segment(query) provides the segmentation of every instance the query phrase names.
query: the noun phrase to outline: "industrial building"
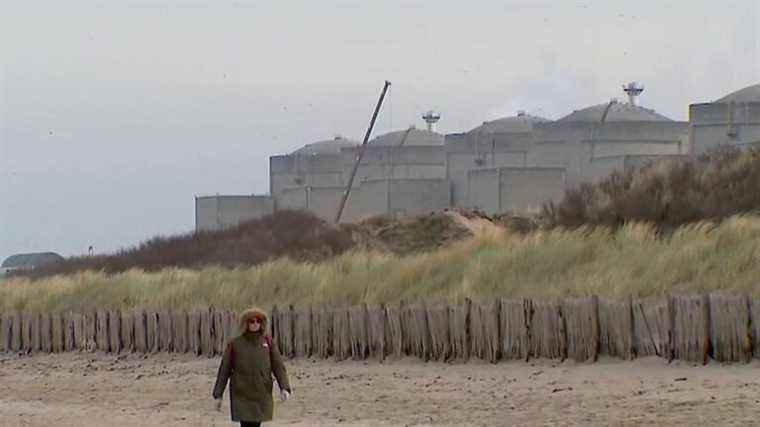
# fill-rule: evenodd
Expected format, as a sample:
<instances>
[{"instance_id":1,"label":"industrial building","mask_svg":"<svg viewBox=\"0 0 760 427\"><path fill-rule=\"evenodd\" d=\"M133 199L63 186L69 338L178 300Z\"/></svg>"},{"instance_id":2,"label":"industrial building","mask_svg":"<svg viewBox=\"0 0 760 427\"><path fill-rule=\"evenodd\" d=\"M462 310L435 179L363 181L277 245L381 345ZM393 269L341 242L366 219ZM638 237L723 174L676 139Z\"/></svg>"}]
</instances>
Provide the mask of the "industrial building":
<instances>
[{"instance_id":1,"label":"industrial building","mask_svg":"<svg viewBox=\"0 0 760 427\"><path fill-rule=\"evenodd\" d=\"M555 121L519 112L514 116L486 122L467 132L445 135L436 132L435 126L441 115L430 111L421 116L427 124L427 129L410 128L381 135L369 141L359 166L341 221L352 222L376 215L406 216L456 207L480 209L488 213L507 212L536 212L546 201L558 201L567 189L607 176L613 171L637 166L660 159L681 158L699 154L720 143L747 146L760 143L760 85L748 87L713 102L690 105L690 121L675 121L636 103L643 86L632 83L622 87L628 100L615 100L579 109ZM270 194L265 196L213 196L196 198L196 230L217 230L282 209L304 209L330 221L334 220L361 142L339 137L307 145L291 153L270 157L269 180Z\"/></svg>"},{"instance_id":2,"label":"industrial building","mask_svg":"<svg viewBox=\"0 0 760 427\"><path fill-rule=\"evenodd\" d=\"M5 259L0 266L0 276L3 276L19 272L30 271L38 268L47 266L58 263L63 262L65 258L54 252L42 252L40 253L34 253L14 254Z\"/></svg>"},{"instance_id":3,"label":"industrial building","mask_svg":"<svg viewBox=\"0 0 760 427\"><path fill-rule=\"evenodd\" d=\"M713 102L692 104L689 109L689 116L691 145L694 154L701 154L721 144L737 145L743 147L760 146L760 84L741 89Z\"/></svg>"}]
</instances>

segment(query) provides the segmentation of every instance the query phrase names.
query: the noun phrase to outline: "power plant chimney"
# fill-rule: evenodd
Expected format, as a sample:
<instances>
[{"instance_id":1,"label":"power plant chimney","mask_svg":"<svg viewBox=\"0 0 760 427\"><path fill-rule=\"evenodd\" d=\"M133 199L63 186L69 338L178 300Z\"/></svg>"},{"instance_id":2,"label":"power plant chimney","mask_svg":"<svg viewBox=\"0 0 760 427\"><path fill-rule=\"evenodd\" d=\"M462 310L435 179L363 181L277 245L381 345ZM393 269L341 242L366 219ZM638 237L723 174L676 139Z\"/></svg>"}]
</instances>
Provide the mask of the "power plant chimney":
<instances>
[{"instance_id":1,"label":"power plant chimney","mask_svg":"<svg viewBox=\"0 0 760 427\"><path fill-rule=\"evenodd\" d=\"M629 99L629 104L634 106L638 104L636 104L636 99L644 90L644 86L643 86L637 82L631 82L626 85L623 85L623 91L628 95Z\"/></svg>"},{"instance_id":2,"label":"power plant chimney","mask_svg":"<svg viewBox=\"0 0 760 427\"><path fill-rule=\"evenodd\" d=\"M432 132L436 132L436 124L440 119L440 114L433 111L434 110L430 110L422 116L423 120L427 123L427 130Z\"/></svg>"}]
</instances>

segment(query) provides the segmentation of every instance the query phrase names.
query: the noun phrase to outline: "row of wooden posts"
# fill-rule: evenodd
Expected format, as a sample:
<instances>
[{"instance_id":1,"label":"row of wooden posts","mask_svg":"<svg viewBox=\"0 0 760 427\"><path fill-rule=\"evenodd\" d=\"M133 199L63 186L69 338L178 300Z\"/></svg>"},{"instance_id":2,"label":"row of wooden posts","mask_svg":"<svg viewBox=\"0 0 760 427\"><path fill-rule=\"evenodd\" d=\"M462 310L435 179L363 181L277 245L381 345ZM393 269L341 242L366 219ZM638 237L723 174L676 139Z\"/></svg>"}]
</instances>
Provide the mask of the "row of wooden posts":
<instances>
[{"instance_id":1,"label":"row of wooden posts","mask_svg":"<svg viewBox=\"0 0 760 427\"><path fill-rule=\"evenodd\" d=\"M382 359L412 356L427 360L450 361L477 358L492 362L535 358L572 359L579 362L594 361L603 355L625 359L655 355L660 357L705 363L711 358L723 362L747 362L760 356L760 301L741 296L711 294L707 295L617 300L593 297L558 300L500 299L487 303L466 302L458 305L427 305L423 302L373 306L365 305L346 307L272 308L269 329L284 356L347 359ZM130 352L144 353L163 352L191 353L211 357L222 353L227 341L237 333L237 315L230 311L207 310L170 312L135 309L69 313L35 314L20 312L3 313L0 317L0 352L35 352L96 351L113 353Z\"/></svg>"}]
</instances>

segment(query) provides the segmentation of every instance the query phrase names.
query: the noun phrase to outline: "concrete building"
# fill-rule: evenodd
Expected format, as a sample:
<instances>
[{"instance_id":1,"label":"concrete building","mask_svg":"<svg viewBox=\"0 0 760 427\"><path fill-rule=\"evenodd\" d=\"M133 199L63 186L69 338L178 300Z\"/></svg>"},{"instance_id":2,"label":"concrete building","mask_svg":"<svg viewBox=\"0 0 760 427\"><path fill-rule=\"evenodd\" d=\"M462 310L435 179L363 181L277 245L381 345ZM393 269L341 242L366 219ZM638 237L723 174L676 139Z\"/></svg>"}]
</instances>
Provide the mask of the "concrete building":
<instances>
[{"instance_id":1,"label":"concrete building","mask_svg":"<svg viewBox=\"0 0 760 427\"><path fill-rule=\"evenodd\" d=\"M64 261L64 258L59 254L52 252L44 252L40 253L29 253L12 255L5 259L0 266L0 276L14 273L15 272L32 270L44 266L57 263Z\"/></svg>"},{"instance_id":2,"label":"concrete building","mask_svg":"<svg viewBox=\"0 0 760 427\"><path fill-rule=\"evenodd\" d=\"M539 211L543 203L551 200L556 201L562 197L567 186L567 173L565 168L559 167L497 167L489 168L475 169L468 171L469 197L469 205L490 214L505 212L517 212L534 213Z\"/></svg>"},{"instance_id":3,"label":"concrete building","mask_svg":"<svg viewBox=\"0 0 760 427\"><path fill-rule=\"evenodd\" d=\"M360 164L342 217L342 221L355 221L375 215L411 215L453 207L479 208L489 212L535 212L545 201L559 201L567 189L608 176L612 171L635 167L654 161L688 158L689 154L700 153L720 143L733 143L741 146L760 145L760 85L751 86L708 104L695 104L690 107L690 122L675 121L637 103L637 98L645 88L635 83L623 86L628 101L615 100L578 109L555 121L519 112L515 115L487 122L466 132L444 135L434 131L441 114L429 110L421 117L427 123L427 130L413 127L384 134L370 140ZM217 229L232 225L244 218L254 218L282 209L306 209L329 221L333 220L360 147L357 141L339 137L306 145L292 153L270 157L270 195L248 200L223 200L224 196L196 199L197 229Z\"/></svg>"},{"instance_id":4,"label":"concrete building","mask_svg":"<svg viewBox=\"0 0 760 427\"><path fill-rule=\"evenodd\" d=\"M484 123L457 138L448 138L446 145L446 178L452 182L452 199L453 205L462 207L471 205L469 198L470 187L468 175L469 171L486 168L511 167L528 167L528 154L534 142L534 126L539 123L549 123L547 119L518 112L516 116L507 117Z\"/></svg>"},{"instance_id":5,"label":"concrete building","mask_svg":"<svg viewBox=\"0 0 760 427\"><path fill-rule=\"evenodd\" d=\"M729 94L713 102L692 104L689 108L690 128L692 155L699 155L719 145L732 145L740 147L760 146L760 84L749 86Z\"/></svg>"},{"instance_id":6,"label":"concrete building","mask_svg":"<svg viewBox=\"0 0 760 427\"><path fill-rule=\"evenodd\" d=\"M196 231L215 231L236 226L243 222L265 216L274 213L275 209L274 199L269 196L243 195L217 195L213 196L203 196L195 198L195 209Z\"/></svg>"},{"instance_id":7,"label":"concrete building","mask_svg":"<svg viewBox=\"0 0 760 427\"><path fill-rule=\"evenodd\" d=\"M283 189L294 187L321 186L338 186L343 184L344 161L341 149L358 145L359 143L339 136L331 140L325 140L309 144L289 154L270 157L270 195L275 195L281 193Z\"/></svg>"},{"instance_id":8,"label":"concrete building","mask_svg":"<svg viewBox=\"0 0 760 427\"><path fill-rule=\"evenodd\" d=\"M405 130L395 131L378 136L369 142L358 168L352 189L342 218L346 221L353 221L376 215L411 215L438 210L450 206L450 187L445 177L444 136L429 130L421 130L411 127ZM359 144L353 141L335 139L308 145L286 156L275 156L270 159L270 182L277 182L272 187L277 209L306 209L327 220L333 220L359 150ZM318 150L306 149L319 146Z\"/></svg>"},{"instance_id":9,"label":"concrete building","mask_svg":"<svg viewBox=\"0 0 760 427\"><path fill-rule=\"evenodd\" d=\"M584 181L594 181L606 176L614 170L620 168L626 156L667 156L687 154L688 134L688 123L672 120L649 109L637 105L633 102L623 103L613 100L607 103L596 105L577 110L554 122L536 125L534 131L534 144L529 154L528 165L547 167L564 167L567 171L567 187L575 187Z\"/></svg>"}]
</instances>

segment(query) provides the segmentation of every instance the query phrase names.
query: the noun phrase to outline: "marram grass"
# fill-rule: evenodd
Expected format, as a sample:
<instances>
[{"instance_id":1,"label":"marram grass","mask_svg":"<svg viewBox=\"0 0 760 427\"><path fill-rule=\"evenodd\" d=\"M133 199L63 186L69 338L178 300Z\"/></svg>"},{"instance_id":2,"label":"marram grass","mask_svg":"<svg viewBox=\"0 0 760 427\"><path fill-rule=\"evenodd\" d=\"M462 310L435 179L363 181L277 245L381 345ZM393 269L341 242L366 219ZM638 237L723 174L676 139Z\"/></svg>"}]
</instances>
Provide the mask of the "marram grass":
<instances>
[{"instance_id":1,"label":"marram grass","mask_svg":"<svg viewBox=\"0 0 760 427\"><path fill-rule=\"evenodd\" d=\"M0 282L0 310L62 311L101 308L129 308L137 306L158 309L191 309L211 306L239 310L249 306L326 304L395 303L402 299L459 302L468 297L478 300L493 297L554 297L595 295L615 297L664 295L673 292L701 292L722 290L760 297L760 216L735 216L716 226L707 222L684 226L666 238L657 238L654 227L644 224L629 224L614 232L604 228L588 228L571 231L542 230L524 236L507 232L482 234L435 251L402 257L376 252L353 252L319 263L300 263L281 259L249 268L230 269L208 268L199 271L168 269L154 273L133 270L110 276L95 271L35 280L16 278Z\"/></svg>"}]
</instances>

